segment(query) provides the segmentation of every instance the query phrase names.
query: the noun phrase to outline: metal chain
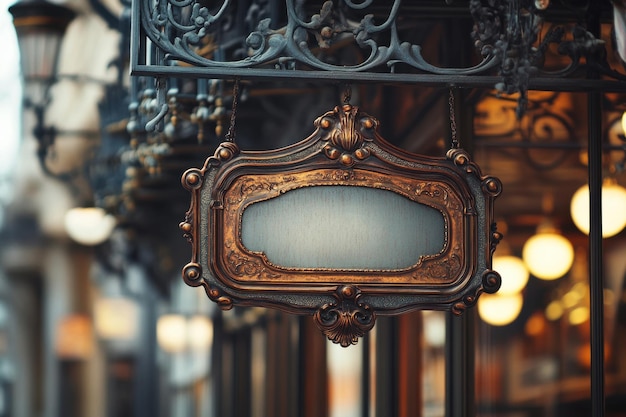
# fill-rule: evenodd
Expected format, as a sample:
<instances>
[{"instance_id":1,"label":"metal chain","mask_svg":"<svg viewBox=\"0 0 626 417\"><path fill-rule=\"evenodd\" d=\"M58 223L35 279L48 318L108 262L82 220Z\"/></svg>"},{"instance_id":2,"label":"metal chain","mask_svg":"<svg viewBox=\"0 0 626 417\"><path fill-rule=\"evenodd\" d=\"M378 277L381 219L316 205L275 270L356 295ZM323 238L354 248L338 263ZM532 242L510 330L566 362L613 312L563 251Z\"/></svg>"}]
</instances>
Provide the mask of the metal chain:
<instances>
[{"instance_id":1,"label":"metal chain","mask_svg":"<svg viewBox=\"0 0 626 417\"><path fill-rule=\"evenodd\" d=\"M457 136L457 130L455 110L455 103L454 99L453 90L451 86L449 89L449 101L448 99L450 117L451 139L451 148L455 149L459 148L459 142Z\"/></svg>"},{"instance_id":2,"label":"metal chain","mask_svg":"<svg viewBox=\"0 0 626 417\"><path fill-rule=\"evenodd\" d=\"M345 104L349 104L351 99L352 92L352 88L350 84L347 84L345 87L343 98L343 103Z\"/></svg>"},{"instance_id":3,"label":"metal chain","mask_svg":"<svg viewBox=\"0 0 626 417\"><path fill-rule=\"evenodd\" d=\"M239 78L236 78L233 88L233 98L231 115L229 128L225 137L226 142L235 142L235 130L236 114L238 102L239 90Z\"/></svg>"}]
</instances>

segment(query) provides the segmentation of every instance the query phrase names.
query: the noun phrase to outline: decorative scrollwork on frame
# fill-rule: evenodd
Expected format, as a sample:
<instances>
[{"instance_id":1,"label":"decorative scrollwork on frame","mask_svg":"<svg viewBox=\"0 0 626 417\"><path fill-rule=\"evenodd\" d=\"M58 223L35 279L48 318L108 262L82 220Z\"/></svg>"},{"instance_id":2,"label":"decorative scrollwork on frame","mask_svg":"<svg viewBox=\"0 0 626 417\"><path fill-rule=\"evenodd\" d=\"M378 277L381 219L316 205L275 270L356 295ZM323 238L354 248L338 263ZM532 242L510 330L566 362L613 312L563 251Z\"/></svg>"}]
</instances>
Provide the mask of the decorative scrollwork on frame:
<instances>
[{"instance_id":1,"label":"decorative scrollwork on frame","mask_svg":"<svg viewBox=\"0 0 626 417\"><path fill-rule=\"evenodd\" d=\"M193 244L194 239L193 232L193 224L192 215L191 211L188 211L185 216L185 220L179 224L179 228L183 231L183 236L189 243Z\"/></svg>"},{"instance_id":2,"label":"decorative scrollwork on frame","mask_svg":"<svg viewBox=\"0 0 626 417\"><path fill-rule=\"evenodd\" d=\"M482 290L487 293L492 294L498 291L501 285L502 280L500 275L498 272L491 270L486 270L482 276Z\"/></svg>"},{"instance_id":3,"label":"decorative scrollwork on frame","mask_svg":"<svg viewBox=\"0 0 626 417\"><path fill-rule=\"evenodd\" d=\"M502 184L500 180L494 177L486 177L482 182L482 189L487 193L495 197L499 195L502 191Z\"/></svg>"},{"instance_id":4,"label":"decorative scrollwork on frame","mask_svg":"<svg viewBox=\"0 0 626 417\"><path fill-rule=\"evenodd\" d=\"M489 176L483 177L480 168L471 159L468 153L464 150L458 148L454 148L447 151L446 157L468 174L472 174L481 179L481 189L486 193L496 198L502 191L502 182L497 178Z\"/></svg>"},{"instance_id":5,"label":"decorative scrollwork on frame","mask_svg":"<svg viewBox=\"0 0 626 417\"><path fill-rule=\"evenodd\" d=\"M186 171L183 175L182 180L182 184L186 189L191 190L195 190L201 187L203 182L202 178L202 174L200 170L193 168Z\"/></svg>"},{"instance_id":6,"label":"decorative scrollwork on frame","mask_svg":"<svg viewBox=\"0 0 626 417\"><path fill-rule=\"evenodd\" d=\"M260 279L276 279L281 277L280 274L270 271L269 269L259 258L246 256L238 252L231 250L227 256L227 260L229 271L234 275L240 277L244 276L248 278L253 277ZM226 247L230 247L233 243L226 243Z\"/></svg>"},{"instance_id":7,"label":"decorative scrollwork on frame","mask_svg":"<svg viewBox=\"0 0 626 417\"><path fill-rule=\"evenodd\" d=\"M458 256L454 255L440 260L436 260L426 263L423 268L417 268L412 275L414 279L419 280L432 279L430 280L443 279L450 276L456 276L463 266Z\"/></svg>"},{"instance_id":8,"label":"decorative scrollwork on frame","mask_svg":"<svg viewBox=\"0 0 626 417\"><path fill-rule=\"evenodd\" d=\"M311 180L322 181L336 182L355 181L360 181L364 180L363 176L358 176L355 172L351 170L338 169L333 171L327 172L318 172L311 176Z\"/></svg>"},{"instance_id":9,"label":"decorative scrollwork on frame","mask_svg":"<svg viewBox=\"0 0 626 417\"><path fill-rule=\"evenodd\" d=\"M497 246L504 237L502 233L497 230L497 225L494 221L491 226L490 245L490 253L492 257L495 252Z\"/></svg>"},{"instance_id":10,"label":"decorative scrollwork on frame","mask_svg":"<svg viewBox=\"0 0 626 417\"><path fill-rule=\"evenodd\" d=\"M195 286L200 285L201 278L202 274L202 266L194 262L186 264L182 272L183 279L187 284L191 286Z\"/></svg>"},{"instance_id":11,"label":"decorative scrollwork on frame","mask_svg":"<svg viewBox=\"0 0 626 417\"><path fill-rule=\"evenodd\" d=\"M358 342L358 338L363 336L373 328L376 318L374 311L366 304L360 301L361 293L359 289L353 286L342 286L335 292L336 303L326 304L316 311L314 315L314 321L323 333L334 343L339 344L343 347L349 346Z\"/></svg>"},{"instance_id":12,"label":"decorative scrollwork on frame","mask_svg":"<svg viewBox=\"0 0 626 417\"><path fill-rule=\"evenodd\" d=\"M462 299L454 304L451 309L452 313L456 315L460 315L464 313L466 309L475 305L478 299L479 295L483 292L491 294L497 292L501 285L501 276L496 271L490 270L485 270L482 275L482 285L477 288L474 294L465 295Z\"/></svg>"},{"instance_id":13,"label":"decorative scrollwork on frame","mask_svg":"<svg viewBox=\"0 0 626 417\"><path fill-rule=\"evenodd\" d=\"M208 297L217 304L220 309L225 310L230 310L234 306L233 299L230 297L225 295L222 291L206 282L206 281L202 279L202 265L192 262L184 266L182 273L183 281L188 285L194 287L203 286Z\"/></svg>"},{"instance_id":14,"label":"decorative scrollwork on frame","mask_svg":"<svg viewBox=\"0 0 626 417\"><path fill-rule=\"evenodd\" d=\"M449 190L437 183L426 182L424 183L420 183L410 190L411 194L422 197L422 198L427 197L435 201L438 201L450 211L461 210L462 206L459 200L450 195Z\"/></svg>"},{"instance_id":15,"label":"decorative scrollwork on frame","mask_svg":"<svg viewBox=\"0 0 626 417\"><path fill-rule=\"evenodd\" d=\"M207 294L210 299L216 303L221 310L230 310L234 305L233 298L226 296L218 289L214 287L205 284L205 289Z\"/></svg>"}]
</instances>

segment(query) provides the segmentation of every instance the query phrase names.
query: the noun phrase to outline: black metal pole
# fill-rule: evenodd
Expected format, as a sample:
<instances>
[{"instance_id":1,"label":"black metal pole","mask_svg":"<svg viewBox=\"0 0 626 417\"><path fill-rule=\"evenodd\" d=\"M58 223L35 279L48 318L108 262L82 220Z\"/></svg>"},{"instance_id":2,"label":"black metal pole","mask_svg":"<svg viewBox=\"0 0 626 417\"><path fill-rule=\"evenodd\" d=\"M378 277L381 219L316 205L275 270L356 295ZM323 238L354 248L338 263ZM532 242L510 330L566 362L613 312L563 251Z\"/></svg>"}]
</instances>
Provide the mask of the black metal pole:
<instances>
[{"instance_id":1,"label":"black metal pole","mask_svg":"<svg viewBox=\"0 0 626 417\"><path fill-rule=\"evenodd\" d=\"M591 396L592 416L597 417L604 417L605 413L604 378L604 317L602 247L602 150L602 118L601 107L602 97L600 91L590 91L588 95L588 147L589 163L588 167L590 198L589 270L590 302L591 365ZM588 21L588 31L599 37L600 33L599 14L599 1L589 6ZM590 71L589 78L594 79L600 78L597 71Z\"/></svg>"},{"instance_id":2,"label":"black metal pole","mask_svg":"<svg viewBox=\"0 0 626 417\"><path fill-rule=\"evenodd\" d=\"M602 235L602 204L601 200L602 172L601 127L601 95L597 92L591 92L588 97L589 117L589 178L590 200L589 269L591 332L591 394L593 417L604 417L604 349L603 310L604 306L603 295Z\"/></svg>"},{"instance_id":3,"label":"black metal pole","mask_svg":"<svg viewBox=\"0 0 626 417\"><path fill-rule=\"evenodd\" d=\"M474 326L476 309L469 309L461 316L456 316L449 312L446 313L446 343L445 348L446 364L445 417L471 417L476 415L475 409L474 374Z\"/></svg>"},{"instance_id":4,"label":"black metal pole","mask_svg":"<svg viewBox=\"0 0 626 417\"><path fill-rule=\"evenodd\" d=\"M133 410L136 417L150 417L159 415L158 388L158 373L155 365L157 362L156 356L158 347L157 344L156 329L157 315L156 307L159 298L152 286L146 284L139 300L143 312L142 323L139 335L139 344L141 351L135 356L135 372L134 381L135 385Z\"/></svg>"}]
</instances>

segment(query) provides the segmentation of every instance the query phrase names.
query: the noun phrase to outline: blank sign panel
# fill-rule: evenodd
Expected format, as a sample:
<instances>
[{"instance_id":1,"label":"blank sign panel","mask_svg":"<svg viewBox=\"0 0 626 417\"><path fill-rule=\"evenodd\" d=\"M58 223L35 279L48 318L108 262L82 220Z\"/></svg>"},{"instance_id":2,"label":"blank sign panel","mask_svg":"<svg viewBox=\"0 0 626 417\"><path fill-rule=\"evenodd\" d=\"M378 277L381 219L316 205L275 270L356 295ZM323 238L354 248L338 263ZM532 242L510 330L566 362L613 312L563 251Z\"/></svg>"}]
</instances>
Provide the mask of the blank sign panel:
<instances>
[{"instance_id":1,"label":"blank sign panel","mask_svg":"<svg viewBox=\"0 0 626 417\"><path fill-rule=\"evenodd\" d=\"M314 186L295 189L274 198L249 205L243 212L241 230L242 243L250 251L263 252L274 265L289 268L312 268L390 270L409 268L419 262L420 256L440 254L444 249L446 233L444 215L439 211L429 206L415 202L395 192L379 189L356 186Z\"/></svg>"}]
</instances>

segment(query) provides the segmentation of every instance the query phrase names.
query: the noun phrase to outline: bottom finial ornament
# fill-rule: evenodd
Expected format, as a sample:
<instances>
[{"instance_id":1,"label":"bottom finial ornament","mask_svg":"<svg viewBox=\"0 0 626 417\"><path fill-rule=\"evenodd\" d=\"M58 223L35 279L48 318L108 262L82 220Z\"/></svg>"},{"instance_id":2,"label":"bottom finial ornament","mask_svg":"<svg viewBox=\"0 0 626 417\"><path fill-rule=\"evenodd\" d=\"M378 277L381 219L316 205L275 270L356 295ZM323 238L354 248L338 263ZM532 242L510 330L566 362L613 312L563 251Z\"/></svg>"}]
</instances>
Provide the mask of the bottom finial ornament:
<instances>
[{"instance_id":1,"label":"bottom finial ornament","mask_svg":"<svg viewBox=\"0 0 626 417\"><path fill-rule=\"evenodd\" d=\"M357 343L359 337L362 337L373 328L376 318L375 314L368 305L359 301L361 293L358 289L352 286L343 286L338 288L335 295L337 302L324 305L314 314L314 321L324 334L334 343L340 344L343 348Z\"/></svg>"}]
</instances>

